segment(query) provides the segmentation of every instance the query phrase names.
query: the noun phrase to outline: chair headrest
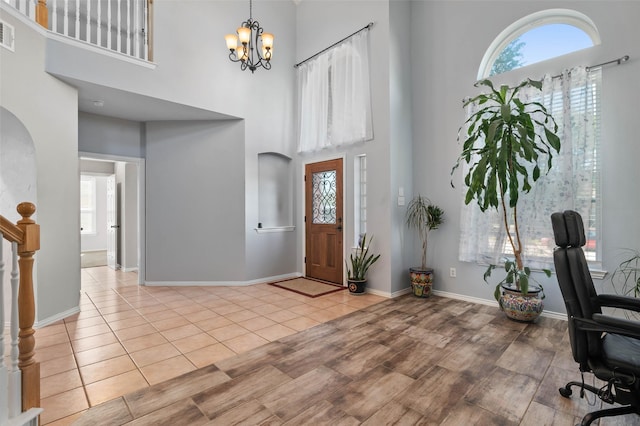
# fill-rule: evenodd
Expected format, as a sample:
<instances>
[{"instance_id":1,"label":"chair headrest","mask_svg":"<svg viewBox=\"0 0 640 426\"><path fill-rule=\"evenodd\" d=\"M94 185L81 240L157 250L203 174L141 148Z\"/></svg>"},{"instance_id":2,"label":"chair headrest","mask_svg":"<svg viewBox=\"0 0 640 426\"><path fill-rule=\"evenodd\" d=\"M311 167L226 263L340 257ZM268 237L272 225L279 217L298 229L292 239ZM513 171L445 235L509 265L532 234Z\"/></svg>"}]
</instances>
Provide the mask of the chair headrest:
<instances>
[{"instance_id":1,"label":"chair headrest","mask_svg":"<svg viewBox=\"0 0 640 426\"><path fill-rule=\"evenodd\" d=\"M579 213L572 210L567 210L563 212L553 213L551 217L555 241L556 245L560 247L583 247L586 243L586 239L584 231L584 226L582 218Z\"/></svg>"}]
</instances>

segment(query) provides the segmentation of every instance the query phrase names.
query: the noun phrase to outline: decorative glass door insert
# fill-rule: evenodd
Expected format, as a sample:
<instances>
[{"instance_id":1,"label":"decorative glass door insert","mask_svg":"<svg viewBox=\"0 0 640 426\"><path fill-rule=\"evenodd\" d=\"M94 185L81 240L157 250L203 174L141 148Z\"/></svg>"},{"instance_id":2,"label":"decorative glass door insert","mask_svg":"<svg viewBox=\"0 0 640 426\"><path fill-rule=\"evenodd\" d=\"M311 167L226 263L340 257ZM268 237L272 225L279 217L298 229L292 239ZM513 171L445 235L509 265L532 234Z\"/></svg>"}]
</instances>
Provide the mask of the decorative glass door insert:
<instances>
[{"instance_id":1,"label":"decorative glass door insert","mask_svg":"<svg viewBox=\"0 0 640 426\"><path fill-rule=\"evenodd\" d=\"M336 224L336 187L337 177L335 169L316 173L312 175L313 219L313 224Z\"/></svg>"}]
</instances>

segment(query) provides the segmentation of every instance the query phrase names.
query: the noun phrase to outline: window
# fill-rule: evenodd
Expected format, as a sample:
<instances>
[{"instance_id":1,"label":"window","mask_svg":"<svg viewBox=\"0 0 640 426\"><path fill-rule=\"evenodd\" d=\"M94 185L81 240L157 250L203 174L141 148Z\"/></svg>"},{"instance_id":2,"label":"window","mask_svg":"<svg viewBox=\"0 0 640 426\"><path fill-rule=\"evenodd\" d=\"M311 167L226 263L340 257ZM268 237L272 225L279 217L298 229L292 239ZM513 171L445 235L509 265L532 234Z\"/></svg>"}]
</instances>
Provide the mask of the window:
<instances>
[{"instance_id":1,"label":"window","mask_svg":"<svg viewBox=\"0 0 640 426\"><path fill-rule=\"evenodd\" d=\"M81 226L81 234L96 234L96 178L92 176L81 175L80 186L80 204Z\"/></svg>"},{"instance_id":2,"label":"window","mask_svg":"<svg viewBox=\"0 0 640 426\"><path fill-rule=\"evenodd\" d=\"M586 48L600 44L600 38L593 22L586 16L576 11L561 9L551 9L532 14L516 22L503 31L494 41L485 54L477 78L481 79Z\"/></svg>"},{"instance_id":3,"label":"window","mask_svg":"<svg viewBox=\"0 0 640 426\"><path fill-rule=\"evenodd\" d=\"M354 234L354 244L358 246L361 238L367 231L367 166L366 155L363 154L356 157L354 161Z\"/></svg>"},{"instance_id":4,"label":"window","mask_svg":"<svg viewBox=\"0 0 640 426\"><path fill-rule=\"evenodd\" d=\"M601 269L601 213L600 170L601 166L600 127L602 86L600 70L587 71L584 67L576 67L554 77L548 76L544 78L542 91L534 90L527 95L541 102L554 116L560 128L561 149L560 154L554 156L552 170L538 180L530 193L521 198L518 209L521 234L524 238L526 264L533 268L553 268L552 252L555 245L550 231L549 218L554 211L572 209L578 211L584 219L587 242L584 249L592 270ZM511 249L501 225L501 211L480 212L479 207L473 203L465 205L461 199L462 206L459 260L488 264L498 264L511 255ZM493 63L485 60L493 54L493 58L508 45L533 27L537 28L550 23L556 24L564 23L581 29L588 35L595 45L600 42L595 27L589 27L589 18L571 11L565 11L558 16L552 16L553 10L538 13L519 21L503 32L504 39L495 41L486 53L479 71L481 78L487 77ZM521 80L525 78L526 70L523 65ZM551 62L551 66L557 66L558 62Z\"/></svg>"}]
</instances>

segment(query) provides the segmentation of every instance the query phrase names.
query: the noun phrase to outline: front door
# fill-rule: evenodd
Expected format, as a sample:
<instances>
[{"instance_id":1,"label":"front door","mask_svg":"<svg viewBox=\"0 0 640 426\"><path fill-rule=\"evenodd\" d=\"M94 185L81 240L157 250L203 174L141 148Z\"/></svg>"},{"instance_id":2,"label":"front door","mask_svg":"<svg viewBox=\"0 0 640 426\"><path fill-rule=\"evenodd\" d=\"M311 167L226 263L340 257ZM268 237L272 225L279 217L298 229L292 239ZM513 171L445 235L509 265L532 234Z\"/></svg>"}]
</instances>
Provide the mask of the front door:
<instances>
[{"instance_id":1,"label":"front door","mask_svg":"<svg viewBox=\"0 0 640 426\"><path fill-rule=\"evenodd\" d=\"M343 168L342 159L337 159L317 163L307 164L305 168L305 219L306 249L305 253L306 275L311 278L315 278L343 285L343 238L342 231L343 227L342 214L343 209L342 188L342 182Z\"/></svg>"}]
</instances>

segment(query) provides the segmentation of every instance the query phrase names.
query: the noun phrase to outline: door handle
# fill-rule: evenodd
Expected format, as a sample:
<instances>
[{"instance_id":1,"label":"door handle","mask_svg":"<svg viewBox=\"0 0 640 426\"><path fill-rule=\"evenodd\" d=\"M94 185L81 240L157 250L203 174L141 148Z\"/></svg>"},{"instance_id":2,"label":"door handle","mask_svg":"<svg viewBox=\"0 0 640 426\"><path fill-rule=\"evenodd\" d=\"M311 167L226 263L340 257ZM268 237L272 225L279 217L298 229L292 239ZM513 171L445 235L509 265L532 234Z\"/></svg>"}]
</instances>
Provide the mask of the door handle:
<instances>
[{"instance_id":1,"label":"door handle","mask_svg":"<svg viewBox=\"0 0 640 426\"><path fill-rule=\"evenodd\" d=\"M343 228L342 225L337 226L336 228L338 231L342 231Z\"/></svg>"},{"instance_id":2,"label":"door handle","mask_svg":"<svg viewBox=\"0 0 640 426\"><path fill-rule=\"evenodd\" d=\"M118 225L112 225L111 228L120 228L120 226Z\"/></svg>"}]
</instances>

